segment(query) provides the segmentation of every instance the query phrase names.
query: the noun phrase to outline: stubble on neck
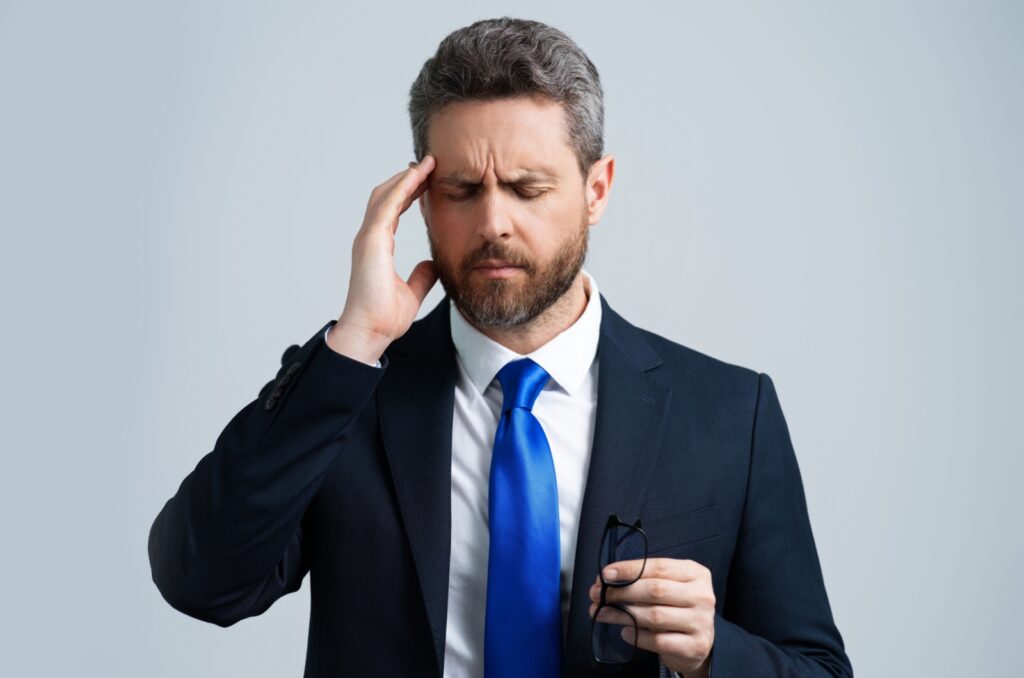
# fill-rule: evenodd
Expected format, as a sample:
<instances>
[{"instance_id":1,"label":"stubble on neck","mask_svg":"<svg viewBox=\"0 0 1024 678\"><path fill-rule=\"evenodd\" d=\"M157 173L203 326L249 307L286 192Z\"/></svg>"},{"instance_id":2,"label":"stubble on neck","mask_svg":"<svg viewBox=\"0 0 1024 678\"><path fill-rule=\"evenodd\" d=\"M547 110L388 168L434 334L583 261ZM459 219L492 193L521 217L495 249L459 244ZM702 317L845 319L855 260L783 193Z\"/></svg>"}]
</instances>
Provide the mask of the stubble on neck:
<instances>
[{"instance_id":1,"label":"stubble on neck","mask_svg":"<svg viewBox=\"0 0 1024 678\"><path fill-rule=\"evenodd\" d=\"M521 355L530 354L570 327L581 317L589 301L590 291L583 274L578 273L569 290L552 305L530 321L520 326L509 328L483 327L473 326L490 339Z\"/></svg>"}]
</instances>

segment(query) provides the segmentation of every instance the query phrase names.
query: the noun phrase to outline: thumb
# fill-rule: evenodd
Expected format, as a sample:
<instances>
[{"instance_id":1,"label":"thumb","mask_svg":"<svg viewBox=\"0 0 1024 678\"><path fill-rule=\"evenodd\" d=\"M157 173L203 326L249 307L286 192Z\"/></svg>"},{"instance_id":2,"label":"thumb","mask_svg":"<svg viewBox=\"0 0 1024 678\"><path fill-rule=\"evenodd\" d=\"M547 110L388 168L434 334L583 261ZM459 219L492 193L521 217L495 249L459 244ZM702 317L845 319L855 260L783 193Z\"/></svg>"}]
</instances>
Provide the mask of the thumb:
<instances>
[{"instance_id":1,"label":"thumb","mask_svg":"<svg viewBox=\"0 0 1024 678\"><path fill-rule=\"evenodd\" d=\"M438 277L432 260L422 260L415 266L408 279L407 284L414 293L421 305L426 296L437 280Z\"/></svg>"}]
</instances>

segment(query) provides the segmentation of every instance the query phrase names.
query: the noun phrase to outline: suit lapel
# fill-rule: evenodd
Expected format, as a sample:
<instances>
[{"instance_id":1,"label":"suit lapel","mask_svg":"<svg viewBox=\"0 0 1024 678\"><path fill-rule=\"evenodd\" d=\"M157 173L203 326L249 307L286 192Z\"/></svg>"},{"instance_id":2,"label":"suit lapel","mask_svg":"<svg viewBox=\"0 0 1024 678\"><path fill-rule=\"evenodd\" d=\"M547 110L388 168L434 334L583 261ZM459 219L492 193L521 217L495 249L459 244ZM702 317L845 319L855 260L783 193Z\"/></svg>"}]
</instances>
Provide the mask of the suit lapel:
<instances>
[{"instance_id":1,"label":"suit lapel","mask_svg":"<svg viewBox=\"0 0 1024 678\"><path fill-rule=\"evenodd\" d=\"M581 510L575 557L568 626L564 657L564 675L571 676L592 671L589 605L588 591L598 574L598 553L605 523L610 512L629 522L636 521L649 478L662 446L662 437L672 395L671 388L654 378L651 371L663 362L641 332L612 310L601 294L602 314L598 352L598 391L594 440Z\"/></svg>"},{"instance_id":2,"label":"suit lapel","mask_svg":"<svg viewBox=\"0 0 1024 678\"><path fill-rule=\"evenodd\" d=\"M383 443L419 580L435 647L439 677L443 672L451 535L451 459L452 423L457 366L449 319L449 297L445 295L440 304L387 349L389 367L376 392ZM631 522L636 519L648 480L659 451L672 391L649 372L663 362L641 333L611 309L601 294L602 313L598 353L598 395L594 440L581 510L576 550L564 664L565 676L592 670L590 648L589 588L596 576L599 544L609 512Z\"/></svg>"},{"instance_id":3,"label":"suit lapel","mask_svg":"<svg viewBox=\"0 0 1024 678\"><path fill-rule=\"evenodd\" d=\"M394 483L400 511L418 575L437 657L438 676L442 675L446 627L451 525L451 452L454 394L457 366L450 332L449 297L445 297L431 312L388 348L389 369L379 385L376 393L382 439Z\"/></svg>"}]
</instances>

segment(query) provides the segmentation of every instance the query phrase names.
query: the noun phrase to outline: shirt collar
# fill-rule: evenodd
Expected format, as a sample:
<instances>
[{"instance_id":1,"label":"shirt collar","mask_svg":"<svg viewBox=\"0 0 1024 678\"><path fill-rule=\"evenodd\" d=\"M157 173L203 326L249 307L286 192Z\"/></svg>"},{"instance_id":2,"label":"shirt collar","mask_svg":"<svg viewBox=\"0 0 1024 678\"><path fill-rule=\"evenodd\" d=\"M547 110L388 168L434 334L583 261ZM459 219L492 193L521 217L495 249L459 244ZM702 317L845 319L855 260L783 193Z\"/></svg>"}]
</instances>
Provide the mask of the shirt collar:
<instances>
[{"instance_id":1,"label":"shirt collar","mask_svg":"<svg viewBox=\"0 0 1024 678\"><path fill-rule=\"evenodd\" d=\"M599 291L595 280L587 271L581 270L588 301L583 313L573 324L527 356L521 355L486 336L470 324L450 300L450 314L451 334L458 360L479 392L483 394L503 366L512 360L529 357L544 369L558 385L571 396L582 384L597 353L601 315Z\"/></svg>"}]
</instances>

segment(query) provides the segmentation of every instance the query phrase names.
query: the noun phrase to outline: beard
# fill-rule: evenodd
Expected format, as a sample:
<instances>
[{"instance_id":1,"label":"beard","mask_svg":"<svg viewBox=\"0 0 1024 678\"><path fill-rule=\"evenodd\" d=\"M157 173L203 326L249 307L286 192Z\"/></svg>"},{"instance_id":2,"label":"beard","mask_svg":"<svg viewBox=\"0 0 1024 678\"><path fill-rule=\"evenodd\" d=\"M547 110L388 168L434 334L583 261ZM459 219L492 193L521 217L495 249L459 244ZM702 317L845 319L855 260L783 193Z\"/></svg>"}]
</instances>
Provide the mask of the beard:
<instances>
[{"instance_id":1,"label":"beard","mask_svg":"<svg viewBox=\"0 0 1024 678\"><path fill-rule=\"evenodd\" d=\"M558 248L555 256L549 262L538 262L497 242L489 241L459 262L451 262L438 247L428 226L427 231L431 254L442 286L464 317L477 327L514 328L528 323L545 311L569 291L585 260L589 241L588 217L584 211L579 228L572 232ZM516 274L507 279L489 279L471 273L480 262L491 258L503 260L514 266L521 266L525 275Z\"/></svg>"}]
</instances>

